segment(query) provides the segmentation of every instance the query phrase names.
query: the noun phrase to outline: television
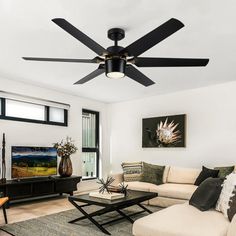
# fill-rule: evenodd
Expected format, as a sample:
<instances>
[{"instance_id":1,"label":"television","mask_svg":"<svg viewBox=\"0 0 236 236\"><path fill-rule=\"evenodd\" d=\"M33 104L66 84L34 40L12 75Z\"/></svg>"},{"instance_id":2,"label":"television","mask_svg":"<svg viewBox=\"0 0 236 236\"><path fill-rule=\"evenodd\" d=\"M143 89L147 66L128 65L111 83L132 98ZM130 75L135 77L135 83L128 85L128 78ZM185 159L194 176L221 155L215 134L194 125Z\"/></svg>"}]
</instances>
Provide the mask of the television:
<instances>
[{"instance_id":1,"label":"television","mask_svg":"<svg viewBox=\"0 0 236 236\"><path fill-rule=\"evenodd\" d=\"M49 176L56 175L57 173L57 151L55 148L51 147L30 147L16 146L12 146L12 178L15 179L31 177Z\"/></svg>"}]
</instances>

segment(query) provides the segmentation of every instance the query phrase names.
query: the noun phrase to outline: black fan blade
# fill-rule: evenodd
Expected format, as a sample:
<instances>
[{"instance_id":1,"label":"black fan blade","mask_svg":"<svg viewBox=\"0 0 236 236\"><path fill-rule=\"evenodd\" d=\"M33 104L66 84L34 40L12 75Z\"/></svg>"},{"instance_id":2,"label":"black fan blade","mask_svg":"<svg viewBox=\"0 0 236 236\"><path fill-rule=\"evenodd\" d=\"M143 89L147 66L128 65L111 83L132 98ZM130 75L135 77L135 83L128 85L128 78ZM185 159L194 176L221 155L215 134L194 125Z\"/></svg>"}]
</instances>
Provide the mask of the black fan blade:
<instances>
[{"instance_id":1,"label":"black fan blade","mask_svg":"<svg viewBox=\"0 0 236 236\"><path fill-rule=\"evenodd\" d=\"M68 33L85 45L99 55L103 55L106 51L105 48L104 48L89 37L82 32L67 21L65 19L61 18L52 19L53 22L63 29Z\"/></svg>"},{"instance_id":2,"label":"black fan blade","mask_svg":"<svg viewBox=\"0 0 236 236\"><path fill-rule=\"evenodd\" d=\"M155 45L168 37L183 27L185 27L183 23L176 19L173 18L171 19L155 29L139 39L128 46L121 51L121 53L126 53L130 56L134 56L136 57L138 56L149 49Z\"/></svg>"},{"instance_id":3,"label":"black fan blade","mask_svg":"<svg viewBox=\"0 0 236 236\"><path fill-rule=\"evenodd\" d=\"M210 59L184 58L153 58L137 57L139 58L134 58L134 64L139 67L192 67L205 66L208 64L209 60Z\"/></svg>"},{"instance_id":4,"label":"black fan blade","mask_svg":"<svg viewBox=\"0 0 236 236\"><path fill-rule=\"evenodd\" d=\"M78 84L82 84L85 83L98 76L105 72L104 66L100 65L97 69L83 78L78 81L74 83L74 85Z\"/></svg>"},{"instance_id":5,"label":"black fan blade","mask_svg":"<svg viewBox=\"0 0 236 236\"><path fill-rule=\"evenodd\" d=\"M75 59L59 58L46 58L30 57L21 57L25 60L36 61L40 61L57 62L64 62L81 63L98 63L102 61L99 57L95 57L94 59Z\"/></svg>"},{"instance_id":6,"label":"black fan blade","mask_svg":"<svg viewBox=\"0 0 236 236\"><path fill-rule=\"evenodd\" d=\"M155 84L155 83L146 76L141 72L131 65L128 65L126 68L126 76L127 76L139 83L147 87L148 86Z\"/></svg>"}]
</instances>

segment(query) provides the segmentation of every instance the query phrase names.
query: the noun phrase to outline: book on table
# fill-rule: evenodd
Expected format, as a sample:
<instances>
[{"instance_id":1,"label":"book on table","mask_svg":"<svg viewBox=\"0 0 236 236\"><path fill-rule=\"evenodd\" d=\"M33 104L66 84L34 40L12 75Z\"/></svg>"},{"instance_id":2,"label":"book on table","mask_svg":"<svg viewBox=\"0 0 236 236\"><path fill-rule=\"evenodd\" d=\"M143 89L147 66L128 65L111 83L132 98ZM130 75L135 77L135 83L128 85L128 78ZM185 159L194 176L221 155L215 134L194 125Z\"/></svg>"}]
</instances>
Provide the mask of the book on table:
<instances>
[{"instance_id":1,"label":"book on table","mask_svg":"<svg viewBox=\"0 0 236 236\"><path fill-rule=\"evenodd\" d=\"M109 193L105 192L105 193L94 192L90 192L89 195L91 197L93 197L105 199L112 200L124 198L126 196L122 193L118 193L114 192Z\"/></svg>"}]
</instances>

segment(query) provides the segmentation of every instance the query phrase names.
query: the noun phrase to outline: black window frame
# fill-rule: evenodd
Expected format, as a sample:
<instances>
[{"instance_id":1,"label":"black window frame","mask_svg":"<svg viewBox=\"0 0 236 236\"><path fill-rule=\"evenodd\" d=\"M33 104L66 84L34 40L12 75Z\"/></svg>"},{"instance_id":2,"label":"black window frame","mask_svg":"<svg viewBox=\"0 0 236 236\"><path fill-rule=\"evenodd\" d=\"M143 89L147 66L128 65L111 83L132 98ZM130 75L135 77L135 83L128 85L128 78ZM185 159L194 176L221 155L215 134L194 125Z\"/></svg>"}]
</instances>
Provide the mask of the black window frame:
<instances>
[{"instance_id":1,"label":"black window frame","mask_svg":"<svg viewBox=\"0 0 236 236\"><path fill-rule=\"evenodd\" d=\"M62 126L68 126L68 110L66 109L64 109L64 122L53 122L49 120L50 114L50 107L45 105L41 105L45 107L45 120L39 120L24 118L7 116L6 113L6 98L4 98L0 97L1 104L1 108L0 119L5 120L16 121L32 123L49 125ZM16 100L15 101L23 102L25 101ZM38 105L40 104L33 103L32 104ZM11 99L9 100L13 100L15 99Z\"/></svg>"},{"instance_id":2,"label":"black window frame","mask_svg":"<svg viewBox=\"0 0 236 236\"><path fill-rule=\"evenodd\" d=\"M94 114L95 116L96 121L95 122L95 148L83 147L82 145L82 153L92 153L90 152L96 153L96 177L85 178L84 179L82 175L82 180L88 180L95 179L99 178L99 172L100 150L100 141L99 137L100 133L99 128L100 120L99 122L100 117L99 116L99 112L83 108L82 111L82 116L83 114L83 113L87 113ZM83 143L82 144L83 146Z\"/></svg>"}]
</instances>

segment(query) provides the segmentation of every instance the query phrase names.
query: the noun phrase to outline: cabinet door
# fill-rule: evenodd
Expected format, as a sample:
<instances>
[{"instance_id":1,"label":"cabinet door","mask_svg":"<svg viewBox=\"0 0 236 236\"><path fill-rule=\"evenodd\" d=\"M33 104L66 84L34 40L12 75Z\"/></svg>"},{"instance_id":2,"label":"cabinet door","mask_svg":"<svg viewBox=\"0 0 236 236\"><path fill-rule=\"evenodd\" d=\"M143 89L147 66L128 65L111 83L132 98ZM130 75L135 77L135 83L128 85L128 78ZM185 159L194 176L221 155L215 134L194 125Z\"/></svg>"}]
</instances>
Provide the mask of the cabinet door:
<instances>
[{"instance_id":1,"label":"cabinet door","mask_svg":"<svg viewBox=\"0 0 236 236\"><path fill-rule=\"evenodd\" d=\"M36 196L40 195L53 194L54 192L54 182L52 181L47 181L43 182L37 182L33 183L33 195Z\"/></svg>"},{"instance_id":2,"label":"cabinet door","mask_svg":"<svg viewBox=\"0 0 236 236\"><path fill-rule=\"evenodd\" d=\"M63 193L72 192L76 190L77 190L77 184L79 181L79 179L70 178L64 179L56 180L55 192L56 191L58 193Z\"/></svg>"},{"instance_id":3,"label":"cabinet door","mask_svg":"<svg viewBox=\"0 0 236 236\"><path fill-rule=\"evenodd\" d=\"M11 199L17 199L26 197L30 197L32 194L32 187L30 183L26 183L24 184L16 184L8 185L6 188L6 196L7 196Z\"/></svg>"}]
</instances>

